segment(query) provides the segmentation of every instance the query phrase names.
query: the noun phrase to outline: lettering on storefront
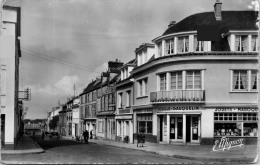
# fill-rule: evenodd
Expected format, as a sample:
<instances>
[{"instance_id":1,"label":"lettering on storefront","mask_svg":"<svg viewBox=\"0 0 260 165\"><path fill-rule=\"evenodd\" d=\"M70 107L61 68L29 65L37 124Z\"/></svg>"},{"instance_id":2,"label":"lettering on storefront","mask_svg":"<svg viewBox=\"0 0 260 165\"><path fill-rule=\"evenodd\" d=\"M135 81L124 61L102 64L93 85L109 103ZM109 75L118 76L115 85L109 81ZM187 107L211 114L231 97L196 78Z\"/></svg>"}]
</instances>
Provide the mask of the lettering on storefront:
<instances>
[{"instance_id":1,"label":"lettering on storefront","mask_svg":"<svg viewBox=\"0 0 260 165\"><path fill-rule=\"evenodd\" d=\"M222 137L219 142L219 140L216 140L214 145L213 147L213 151L223 151L227 149L227 150L231 150L229 149L237 147L241 147L245 144L243 144L243 140L242 138L230 141L229 138L225 137Z\"/></svg>"},{"instance_id":2,"label":"lettering on storefront","mask_svg":"<svg viewBox=\"0 0 260 165\"><path fill-rule=\"evenodd\" d=\"M257 112L258 110L259 109L252 107L254 108L248 108L250 107L244 108L224 108L220 107L222 108L217 108L216 107L215 112Z\"/></svg>"},{"instance_id":3,"label":"lettering on storefront","mask_svg":"<svg viewBox=\"0 0 260 165\"><path fill-rule=\"evenodd\" d=\"M199 107L197 106L168 106L164 107L158 107L158 111L162 111L173 110L199 110Z\"/></svg>"},{"instance_id":4,"label":"lettering on storefront","mask_svg":"<svg viewBox=\"0 0 260 165\"><path fill-rule=\"evenodd\" d=\"M139 112L137 113L151 113L153 109L141 109L137 111Z\"/></svg>"}]
</instances>

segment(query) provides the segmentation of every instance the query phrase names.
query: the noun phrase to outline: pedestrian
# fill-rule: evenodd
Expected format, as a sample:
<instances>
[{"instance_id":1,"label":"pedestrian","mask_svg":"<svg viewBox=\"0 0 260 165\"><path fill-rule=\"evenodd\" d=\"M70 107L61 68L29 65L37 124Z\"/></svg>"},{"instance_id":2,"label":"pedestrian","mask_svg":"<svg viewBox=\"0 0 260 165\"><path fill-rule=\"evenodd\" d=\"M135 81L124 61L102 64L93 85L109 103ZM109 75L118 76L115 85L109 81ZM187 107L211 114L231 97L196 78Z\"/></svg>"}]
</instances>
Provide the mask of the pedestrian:
<instances>
[{"instance_id":1,"label":"pedestrian","mask_svg":"<svg viewBox=\"0 0 260 165\"><path fill-rule=\"evenodd\" d=\"M141 136L140 132L137 132L137 148L139 144L140 142L141 144Z\"/></svg>"},{"instance_id":2,"label":"pedestrian","mask_svg":"<svg viewBox=\"0 0 260 165\"><path fill-rule=\"evenodd\" d=\"M44 140L44 138L45 134L43 130L41 131L42 133L42 140Z\"/></svg>"},{"instance_id":3,"label":"pedestrian","mask_svg":"<svg viewBox=\"0 0 260 165\"><path fill-rule=\"evenodd\" d=\"M91 130L90 133L90 139L93 139L93 130Z\"/></svg>"},{"instance_id":4,"label":"pedestrian","mask_svg":"<svg viewBox=\"0 0 260 165\"><path fill-rule=\"evenodd\" d=\"M144 131L141 131L140 138L142 146L140 147L145 147L143 145L145 142L145 138Z\"/></svg>"},{"instance_id":5,"label":"pedestrian","mask_svg":"<svg viewBox=\"0 0 260 165\"><path fill-rule=\"evenodd\" d=\"M88 144L89 133L86 129L83 133L85 143Z\"/></svg>"}]
</instances>

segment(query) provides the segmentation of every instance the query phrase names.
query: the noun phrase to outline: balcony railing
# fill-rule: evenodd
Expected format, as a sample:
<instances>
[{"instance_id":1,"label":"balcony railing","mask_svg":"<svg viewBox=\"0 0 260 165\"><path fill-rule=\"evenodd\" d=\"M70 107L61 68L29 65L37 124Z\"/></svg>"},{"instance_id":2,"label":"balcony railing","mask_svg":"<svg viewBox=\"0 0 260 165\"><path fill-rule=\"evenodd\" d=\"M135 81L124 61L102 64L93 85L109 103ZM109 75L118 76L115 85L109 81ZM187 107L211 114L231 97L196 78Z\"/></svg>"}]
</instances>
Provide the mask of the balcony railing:
<instances>
[{"instance_id":1,"label":"balcony railing","mask_svg":"<svg viewBox=\"0 0 260 165\"><path fill-rule=\"evenodd\" d=\"M171 91L165 91L151 92L150 95L150 100L152 103L161 102L201 102L205 101L205 90L175 90Z\"/></svg>"}]
</instances>

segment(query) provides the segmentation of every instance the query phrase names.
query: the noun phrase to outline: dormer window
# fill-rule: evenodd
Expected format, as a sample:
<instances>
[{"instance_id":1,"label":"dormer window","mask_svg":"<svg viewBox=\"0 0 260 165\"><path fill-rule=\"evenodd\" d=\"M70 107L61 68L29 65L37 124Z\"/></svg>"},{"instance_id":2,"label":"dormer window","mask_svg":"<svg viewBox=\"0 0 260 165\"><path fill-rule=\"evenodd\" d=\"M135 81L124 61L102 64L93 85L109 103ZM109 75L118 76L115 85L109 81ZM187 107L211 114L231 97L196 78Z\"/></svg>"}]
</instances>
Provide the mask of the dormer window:
<instances>
[{"instance_id":1,"label":"dormer window","mask_svg":"<svg viewBox=\"0 0 260 165\"><path fill-rule=\"evenodd\" d=\"M174 39L169 39L171 40L166 40L165 54L168 55L175 53L174 52Z\"/></svg>"},{"instance_id":2,"label":"dormer window","mask_svg":"<svg viewBox=\"0 0 260 165\"><path fill-rule=\"evenodd\" d=\"M162 43L158 43L158 56L161 57L162 55Z\"/></svg>"},{"instance_id":3,"label":"dormer window","mask_svg":"<svg viewBox=\"0 0 260 165\"><path fill-rule=\"evenodd\" d=\"M188 52L189 50L189 37L188 36L186 37L179 37L178 40L178 52Z\"/></svg>"},{"instance_id":4,"label":"dormer window","mask_svg":"<svg viewBox=\"0 0 260 165\"><path fill-rule=\"evenodd\" d=\"M195 52L204 51L204 43L202 41L198 41L197 38L197 36L194 36L194 50Z\"/></svg>"},{"instance_id":5,"label":"dormer window","mask_svg":"<svg viewBox=\"0 0 260 165\"><path fill-rule=\"evenodd\" d=\"M248 36L246 35L239 35L235 37L235 51L238 51L243 52L248 51L248 44L249 46L248 41Z\"/></svg>"},{"instance_id":6,"label":"dormer window","mask_svg":"<svg viewBox=\"0 0 260 165\"><path fill-rule=\"evenodd\" d=\"M256 35L253 35L251 39L251 51L258 51L259 49L259 44L258 46L257 41L258 39Z\"/></svg>"}]
</instances>

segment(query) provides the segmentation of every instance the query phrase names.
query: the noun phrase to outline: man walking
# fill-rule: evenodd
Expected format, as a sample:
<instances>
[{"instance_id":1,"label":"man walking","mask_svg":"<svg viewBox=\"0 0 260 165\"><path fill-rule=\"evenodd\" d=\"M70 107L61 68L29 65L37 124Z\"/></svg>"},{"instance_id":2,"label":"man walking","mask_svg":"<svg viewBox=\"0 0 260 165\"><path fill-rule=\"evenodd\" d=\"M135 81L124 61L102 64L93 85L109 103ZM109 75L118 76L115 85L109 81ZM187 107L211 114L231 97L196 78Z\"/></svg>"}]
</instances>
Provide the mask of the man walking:
<instances>
[{"instance_id":1,"label":"man walking","mask_svg":"<svg viewBox=\"0 0 260 165\"><path fill-rule=\"evenodd\" d=\"M89 133L86 129L83 133L85 143L88 144Z\"/></svg>"}]
</instances>

